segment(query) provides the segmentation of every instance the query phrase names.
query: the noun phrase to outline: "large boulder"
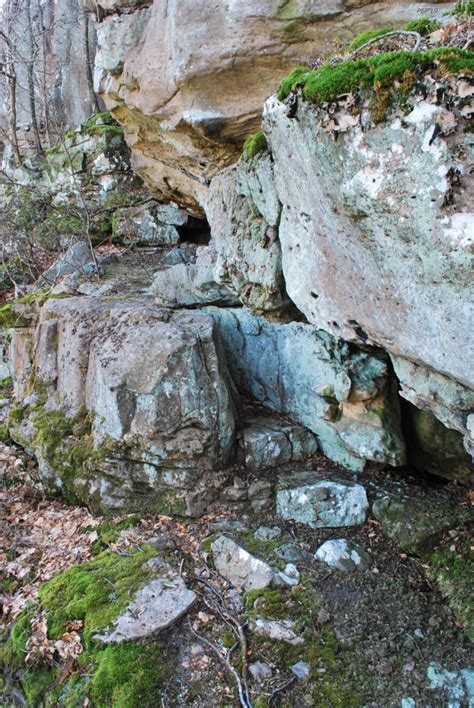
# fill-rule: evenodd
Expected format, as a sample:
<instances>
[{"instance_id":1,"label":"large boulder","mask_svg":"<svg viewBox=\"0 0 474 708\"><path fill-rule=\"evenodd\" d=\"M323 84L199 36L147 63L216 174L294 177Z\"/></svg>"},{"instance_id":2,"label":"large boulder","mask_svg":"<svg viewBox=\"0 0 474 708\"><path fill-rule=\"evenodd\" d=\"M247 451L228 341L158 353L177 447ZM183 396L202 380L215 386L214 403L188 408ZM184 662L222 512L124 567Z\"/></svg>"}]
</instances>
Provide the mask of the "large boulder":
<instances>
[{"instance_id":1,"label":"large boulder","mask_svg":"<svg viewBox=\"0 0 474 708\"><path fill-rule=\"evenodd\" d=\"M132 147L134 167L143 178L167 198L179 197L183 204L197 212L204 202L209 179L234 162L246 137L259 127L261 106L265 98L283 76L298 63L311 62L343 36L350 38L359 32L390 24L401 24L420 15L420 3L403 0L396 2L353 2L349 0L300 0L289 2L266 0L226 3L204 0L171 0L167 3L155 2L148 10L127 1L127 11L123 12L122 3L106 1L106 15L98 26L99 48L96 65L96 87L117 118L125 127L128 143ZM440 7L440 3L423 3L423 13Z\"/></svg>"},{"instance_id":2,"label":"large boulder","mask_svg":"<svg viewBox=\"0 0 474 708\"><path fill-rule=\"evenodd\" d=\"M225 468L234 454L234 414L225 370L217 354L212 318L202 314L186 312L171 313L144 301L105 301L90 296L49 301L42 308L34 342L34 380L30 378L30 391L35 393L30 405L20 410L12 429L12 435L36 454L42 479L51 490L61 490L101 510L112 511L136 509L185 512L187 491L196 494L201 481L209 494L213 483L203 481L203 476ZM21 380L21 364L14 373ZM215 473L214 484L220 477ZM21 392L28 390L23 384Z\"/></svg>"},{"instance_id":3,"label":"large boulder","mask_svg":"<svg viewBox=\"0 0 474 708\"><path fill-rule=\"evenodd\" d=\"M330 458L353 469L363 469L368 460L396 465L404 464L405 450L399 423L399 412L396 392L392 390L386 360L362 351L357 351L314 326L295 322L288 323L270 322L263 317L254 316L248 309L222 309L211 307L205 310L214 318L227 355L230 370L237 388L257 399L269 408L286 414L316 434L321 450Z\"/></svg>"},{"instance_id":4,"label":"large boulder","mask_svg":"<svg viewBox=\"0 0 474 708\"><path fill-rule=\"evenodd\" d=\"M390 353L402 386L401 394L416 405L432 411L444 424L467 435L467 413L474 400L472 392L474 380L466 317L472 282L472 192L468 180L469 169L464 148L467 135L469 108L465 105L473 88L462 78L450 77L437 81L429 70L423 80L423 92L413 91L403 112L398 108L390 109L384 120L372 121L367 98L355 114L347 95L335 103L317 106L299 97L293 108L275 96L266 101L263 126L272 152L277 193L282 206L279 234L284 277L289 297L310 322L347 341L382 347Z\"/></svg>"}]
</instances>

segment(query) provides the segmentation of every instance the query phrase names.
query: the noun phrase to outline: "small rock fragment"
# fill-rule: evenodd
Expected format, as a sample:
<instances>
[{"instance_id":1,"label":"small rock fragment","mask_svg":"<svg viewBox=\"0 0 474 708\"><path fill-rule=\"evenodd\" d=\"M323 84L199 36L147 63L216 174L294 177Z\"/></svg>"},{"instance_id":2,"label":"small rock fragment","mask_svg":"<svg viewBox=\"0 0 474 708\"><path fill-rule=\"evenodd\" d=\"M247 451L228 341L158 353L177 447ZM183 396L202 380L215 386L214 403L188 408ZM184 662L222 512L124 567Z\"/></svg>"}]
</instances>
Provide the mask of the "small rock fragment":
<instances>
[{"instance_id":1,"label":"small rock fragment","mask_svg":"<svg viewBox=\"0 0 474 708\"><path fill-rule=\"evenodd\" d=\"M371 563L370 558L366 552L355 544L345 539L338 539L334 540L329 540L322 544L315 554L315 558L323 562L330 567L343 571L352 571L358 569L364 569Z\"/></svg>"},{"instance_id":2,"label":"small rock fragment","mask_svg":"<svg viewBox=\"0 0 474 708\"><path fill-rule=\"evenodd\" d=\"M151 546L158 551L173 550L176 548L176 544L173 539L163 534L161 534L148 539L147 543Z\"/></svg>"},{"instance_id":3,"label":"small rock fragment","mask_svg":"<svg viewBox=\"0 0 474 708\"><path fill-rule=\"evenodd\" d=\"M266 542L267 541L277 539L281 537L281 529L277 527L271 527L260 526L254 533L254 537L258 540Z\"/></svg>"},{"instance_id":4,"label":"small rock fragment","mask_svg":"<svg viewBox=\"0 0 474 708\"><path fill-rule=\"evenodd\" d=\"M296 543L290 542L278 546L275 550L275 555L280 558L289 562L307 561L312 558L312 554L299 547Z\"/></svg>"},{"instance_id":5,"label":"small rock fragment","mask_svg":"<svg viewBox=\"0 0 474 708\"><path fill-rule=\"evenodd\" d=\"M295 632L296 623L291 620L276 620L257 618L253 623L252 628L255 634L273 640L282 641L294 645L298 645L303 643L304 639Z\"/></svg>"},{"instance_id":6,"label":"small rock fragment","mask_svg":"<svg viewBox=\"0 0 474 708\"><path fill-rule=\"evenodd\" d=\"M285 582L279 573L271 568L269 564L251 554L232 540L224 536L221 536L211 544L215 569L233 585L246 591L254 589L262 589Z\"/></svg>"},{"instance_id":7,"label":"small rock fragment","mask_svg":"<svg viewBox=\"0 0 474 708\"><path fill-rule=\"evenodd\" d=\"M303 680L308 678L310 673L310 665L306 662L300 661L290 667L290 671L299 679Z\"/></svg>"},{"instance_id":8,"label":"small rock fragment","mask_svg":"<svg viewBox=\"0 0 474 708\"><path fill-rule=\"evenodd\" d=\"M258 682L258 683L262 683L266 680L272 677L272 669L267 663L263 662L256 662L249 664L249 670L254 680Z\"/></svg>"},{"instance_id":9,"label":"small rock fragment","mask_svg":"<svg viewBox=\"0 0 474 708\"><path fill-rule=\"evenodd\" d=\"M340 480L324 480L316 473L308 473L299 484L292 484L290 476L282 478L281 483L284 487L277 490L276 501L277 512L284 520L293 520L313 528L336 527L356 525L365 523L368 506L367 494L363 486L357 483Z\"/></svg>"},{"instance_id":10,"label":"small rock fragment","mask_svg":"<svg viewBox=\"0 0 474 708\"><path fill-rule=\"evenodd\" d=\"M294 586L298 585L300 581L300 574L298 570L294 564L290 563L285 566L285 570L279 573L279 577L283 583L287 585Z\"/></svg>"}]
</instances>

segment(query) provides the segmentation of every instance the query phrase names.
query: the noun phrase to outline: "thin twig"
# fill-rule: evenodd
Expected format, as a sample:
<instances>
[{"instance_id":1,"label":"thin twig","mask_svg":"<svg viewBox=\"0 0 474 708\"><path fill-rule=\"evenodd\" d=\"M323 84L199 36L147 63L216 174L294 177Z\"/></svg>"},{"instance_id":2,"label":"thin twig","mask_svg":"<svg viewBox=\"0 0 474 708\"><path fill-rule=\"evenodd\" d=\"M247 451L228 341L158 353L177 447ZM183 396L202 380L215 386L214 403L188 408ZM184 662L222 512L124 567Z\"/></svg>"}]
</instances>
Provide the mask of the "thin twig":
<instances>
[{"instance_id":1,"label":"thin twig","mask_svg":"<svg viewBox=\"0 0 474 708\"><path fill-rule=\"evenodd\" d=\"M197 632L192 625L191 621L188 617L188 625L191 632L196 638L210 648L233 676L238 688L239 698L240 705L244 708L252 708L252 705L245 694L241 679L235 668L230 663L226 657L224 657L218 647L211 642L205 637Z\"/></svg>"},{"instance_id":2,"label":"thin twig","mask_svg":"<svg viewBox=\"0 0 474 708\"><path fill-rule=\"evenodd\" d=\"M350 54L346 58L347 60L351 60L359 53L366 48L391 36L411 36L416 37L416 41L415 45L411 51L417 51L421 43L422 39L421 35L418 32L405 30L398 30L396 31L392 31L371 39L356 49Z\"/></svg>"},{"instance_id":3,"label":"thin twig","mask_svg":"<svg viewBox=\"0 0 474 708\"><path fill-rule=\"evenodd\" d=\"M280 686L274 689L271 694L268 701L269 705L271 705L274 700L275 700L276 696L289 688L296 682L297 678L298 677L294 676L286 682Z\"/></svg>"}]
</instances>

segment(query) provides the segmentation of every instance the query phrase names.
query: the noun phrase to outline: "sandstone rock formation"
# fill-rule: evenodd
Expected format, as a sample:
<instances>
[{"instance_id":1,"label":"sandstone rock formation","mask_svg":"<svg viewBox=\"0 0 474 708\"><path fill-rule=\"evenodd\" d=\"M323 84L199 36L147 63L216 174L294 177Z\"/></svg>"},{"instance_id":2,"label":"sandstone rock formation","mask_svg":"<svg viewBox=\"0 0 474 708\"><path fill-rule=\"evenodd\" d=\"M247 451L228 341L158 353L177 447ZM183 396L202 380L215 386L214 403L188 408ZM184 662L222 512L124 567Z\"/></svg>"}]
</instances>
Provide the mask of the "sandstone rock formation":
<instances>
[{"instance_id":1,"label":"sandstone rock formation","mask_svg":"<svg viewBox=\"0 0 474 708\"><path fill-rule=\"evenodd\" d=\"M336 142L324 122L329 115L303 103L295 121L288 116L288 106L273 98L266 103L265 124L274 159L277 188L283 207L279 231L287 290L292 300L311 322L347 340L373 342L395 354L425 365L468 386L472 380L471 364L463 335L464 316L459 305L469 286L469 252L470 196L463 186L454 205L449 204L453 174L466 172L460 150L465 138L462 119L456 137L432 139L435 128L447 114L446 108L436 104L436 84L427 101L419 100L408 115L395 114L382 124L364 129L357 125L342 133Z\"/></svg>"},{"instance_id":2,"label":"sandstone rock formation","mask_svg":"<svg viewBox=\"0 0 474 708\"><path fill-rule=\"evenodd\" d=\"M360 351L352 351L347 345L314 326L293 322L287 324L269 322L263 317L254 316L245 308L206 308L216 321L218 331L226 352L230 370L238 389L246 392L269 408L288 415L317 434L320 448L328 457L354 469L363 469L367 460L399 465L405 461L405 448L400 429L398 403L389 380L386 360Z\"/></svg>"},{"instance_id":3,"label":"sandstone rock formation","mask_svg":"<svg viewBox=\"0 0 474 708\"><path fill-rule=\"evenodd\" d=\"M154 2L150 9L139 3L119 3L107 1L99 3L106 15L97 27L99 49L96 62L95 87L126 131L127 140L132 149L134 169L166 198L177 199L193 211L201 211L210 178L237 159L244 139L259 127L262 102L294 65L314 61L319 55L327 53L341 37L351 38L360 32L379 26L400 25L423 14L432 14L447 7L450 3L424 2L354 2L350 0L305 0L222 3L203 0L172 0L166 3Z\"/></svg>"},{"instance_id":4,"label":"sandstone rock formation","mask_svg":"<svg viewBox=\"0 0 474 708\"><path fill-rule=\"evenodd\" d=\"M86 297L51 300L43 306L37 331L31 331L29 349L34 349L34 381L29 381L30 390L36 393L30 405L20 410L13 435L37 456L42 477L52 491L61 490L98 508L111 511L169 506L185 513L185 489L197 491L202 474L209 471L217 472L226 467L233 455L235 420L224 366L217 356L212 318L204 315L182 312L173 314L141 301L105 301ZM18 371L24 375L25 368L22 361Z\"/></svg>"}]
</instances>

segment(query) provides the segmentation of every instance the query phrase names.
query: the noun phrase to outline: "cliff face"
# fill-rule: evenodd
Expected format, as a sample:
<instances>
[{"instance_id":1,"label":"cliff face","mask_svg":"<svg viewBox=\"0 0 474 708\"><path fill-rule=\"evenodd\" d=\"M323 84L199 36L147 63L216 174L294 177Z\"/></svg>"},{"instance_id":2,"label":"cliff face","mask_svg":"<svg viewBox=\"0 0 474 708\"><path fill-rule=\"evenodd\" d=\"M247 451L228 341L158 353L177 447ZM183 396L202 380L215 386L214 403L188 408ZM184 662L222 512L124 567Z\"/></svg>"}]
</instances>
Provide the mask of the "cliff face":
<instances>
[{"instance_id":1,"label":"cliff face","mask_svg":"<svg viewBox=\"0 0 474 708\"><path fill-rule=\"evenodd\" d=\"M142 273L136 260L112 263L103 283L83 283L84 269L53 289L53 295L75 295L69 301L21 304L11 337L17 396L22 405L11 426L12 436L35 453L47 486L107 511L157 509L164 499L171 510L197 514L215 500L266 505L271 482L253 499L249 486L233 483L232 466L254 459L247 469L258 472L271 458L285 466L308 458L318 447L328 458L357 472L381 465L401 466L413 459L423 468L468 484L473 473L459 439L471 450L472 371L467 350L465 311L470 281L472 213L468 127L472 112L472 56L458 47L436 49L436 39L425 40L420 52L395 51L293 71L263 106L263 128L237 157L243 138L257 122L263 95L300 52L316 52L333 36L324 33L365 26L369 12L380 11L384 21L398 22L417 10L412 4L318 3L298 8L293 4L225 9L219 3L209 18L201 6L175 2L151 6L112 2L102 4L95 81L124 128L137 172L173 204L157 204L130 175L128 159L119 159L123 131L106 116L90 121L49 153L40 179L55 208L66 203L80 209L71 184L92 197L82 235L110 238L119 244L153 247ZM293 421L290 433L248 414L248 400ZM43 432L56 422L59 411L68 421L59 452ZM210 41L217 27L228 27L221 42ZM258 441L259 454L248 453L247 436ZM91 205L100 219L91 220Z\"/></svg>"},{"instance_id":2,"label":"cliff face","mask_svg":"<svg viewBox=\"0 0 474 708\"><path fill-rule=\"evenodd\" d=\"M282 77L298 64L311 63L334 48L337 42L369 29L390 25L398 26L423 14L430 14L447 7L450 3L376 2L309 0L242 2L225 3L202 0L171 0L165 3L102 2L105 17L97 26L99 50L97 58L95 80L96 89L125 128L128 142L132 149L134 169L165 198L177 199L193 211L201 212L210 178L238 158L244 139L259 127L263 101Z\"/></svg>"}]
</instances>

